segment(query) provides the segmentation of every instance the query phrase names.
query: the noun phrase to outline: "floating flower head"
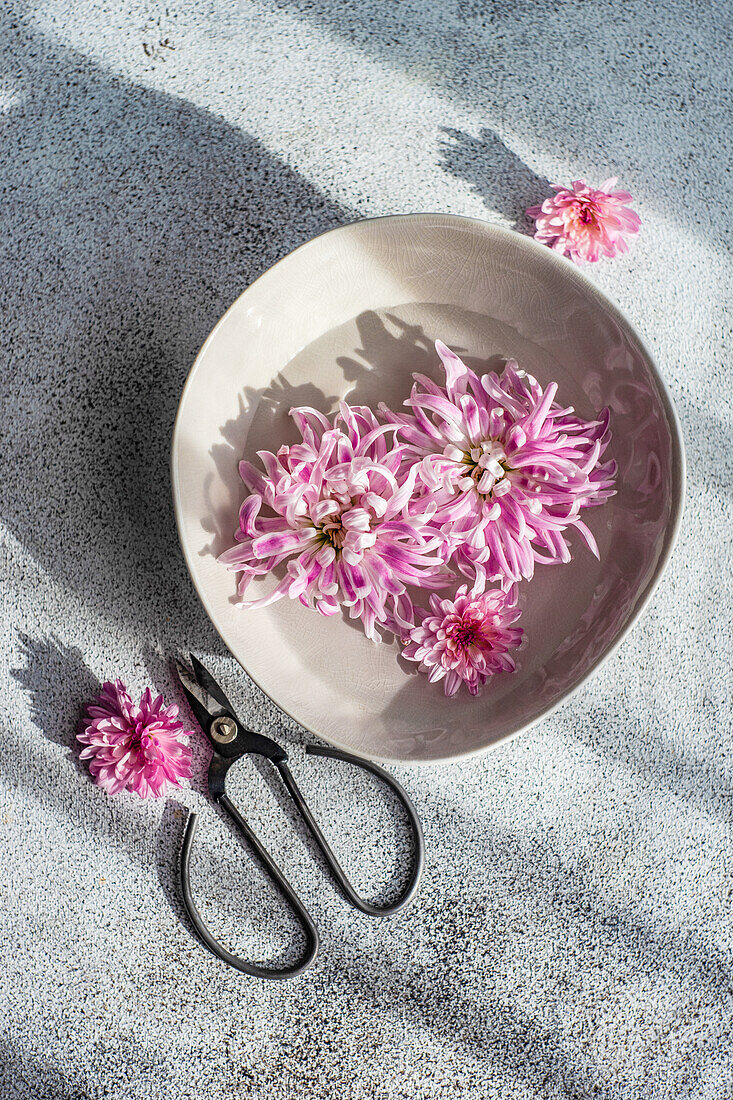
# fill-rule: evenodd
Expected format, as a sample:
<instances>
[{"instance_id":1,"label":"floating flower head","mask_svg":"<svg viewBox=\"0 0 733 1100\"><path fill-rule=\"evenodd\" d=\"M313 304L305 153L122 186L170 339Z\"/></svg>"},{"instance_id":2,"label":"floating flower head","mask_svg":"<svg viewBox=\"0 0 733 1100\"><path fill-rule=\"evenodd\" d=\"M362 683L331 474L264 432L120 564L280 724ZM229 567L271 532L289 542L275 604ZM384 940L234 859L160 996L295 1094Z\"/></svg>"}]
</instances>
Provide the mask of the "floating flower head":
<instances>
[{"instance_id":1,"label":"floating flower head","mask_svg":"<svg viewBox=\"0 0 733 1100\"><path fill-rule=\"evenodd\" d=\"M438 589L451 579L438 552L443 541L425 526L435 510L428 501L407 511L414 491L417 467L404 474L402 446L394 446L392 425L379 423L369 409L342 404L333 424L313 408L294 409L291 413L301 433L302 443L282 447L277 453L259 452L264 472L243 461L239 471L250 492L242 505L236 545L221 555L221 562L240 574L239 591L243 596L252 580L285 566L285 574L267 596L244 603L250 607L264 606L283 597L295 598L325 615L335 615L343 605L352 617L361 619L367 636L378 641L377 624L397 633L414 620L407 585ZM261 514L264 507L273 514Z\"/></svg>"},{"instance_id":2,"label":"floating flower head","mask_svg":"<svg viewBox=\"0 0 733 1100\"><path fill-rule=\"evenodd\" d=\"M149 687L145 690L138 704L134 704L126 687L120 680L105 683L96 702L87 708L88 725L76 737L84 747L80 754L81 759L87 760L93 779L111 795L125 789L133 791L144 798L161 796L170 786L180 786L182 778L191 778L191 750L184 738L191 734L178 719L178 707L174 705L166 708L162 696L153 697Z\"/></svg>"},{"instance_id":3,"label":"floating flower head","mask_svg":"<svg viewBox=\"0 0 733 1100\"><path fill-rule=\"evenodd\" d=\"M464 682L472 695L478 695L488 679L496 673L514 671L516 665L510 653L522 642L522 629L514 626L521 613L516 604L516 590L495 589L482 593L468 592L467 585L462 585L453 598L442 598L435 594L430 597L430 611L417 609L416 613L423 620L407 634L403 657L419 663L420 671L427 673L431 683L443 679L445 696L454 696Z\"/></svg>"},{"instance_id":4,"label":"floating flower head","mask_svg":"<svg viewBox=\"0 0 733 1100\"><path fill-rule=\"evenodd\" d=\"M627 205L633 198L627 191L613 190L617 181L615 177L607 180L597 189L592 188L582 180L573 181L570 189L555 185L556 194L548 198L540 205L529 208L525 213L536 221L535 239L568 256L575 262L587 261L596 262L603 255L610 257L628 251L627 236L638 232L641 222L638 214Z\"/></svg>"},{"instance_id":5,"label":"floating flower head","mask_svg":"<svg viewBox=\"0 0 733 1100\"><path fill-rule=\"evenodd\" d=\"M442 535L445 556L470 580L499 580L506 585L532 577L535 562L569 561L571 554L563 532L572 527L578 531L597 557L595 540L578 513L586 506L599 504L611 495L616 464L599 461L610 439L608 410L589 423L555 402L556 382L544 389L510 359L500 378L495 372L479 377L453 352L438 340L435 345L446 372L445 388L418 374L409 401L413 413L397 414L382 406L384 418L400 427L399 436L405 443L405 454L419 463L413 507ZM433 515L429 518L425 502L429 500Z\"/></svg>"}]
</instances>

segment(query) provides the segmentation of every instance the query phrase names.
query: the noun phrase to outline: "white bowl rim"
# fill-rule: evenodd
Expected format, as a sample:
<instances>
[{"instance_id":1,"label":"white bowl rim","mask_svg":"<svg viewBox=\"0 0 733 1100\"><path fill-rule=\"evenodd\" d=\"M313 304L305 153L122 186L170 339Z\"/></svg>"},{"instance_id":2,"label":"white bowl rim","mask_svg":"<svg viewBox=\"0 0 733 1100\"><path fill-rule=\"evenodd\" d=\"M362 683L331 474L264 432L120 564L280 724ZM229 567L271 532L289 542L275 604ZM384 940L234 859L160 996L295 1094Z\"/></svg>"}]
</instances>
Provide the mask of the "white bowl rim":
<instances>
[{"instance_id":1,"label":"white bowl rim","mask_svg":"<svg viewBox=\"0 0 733 1100\"><path fill-rule=\"evenodd\" d=\"M260 275L241 292L215 324L200 349L189 371L181 393L172 432L170 466L173 503L179 541L191 580L208 617L225 646L252 681L282 712L315 737L350 755L398 766L437 766L479 757L534 727L575 696L600 667L613 656L630 631L647 609L675 548L682 522L686 482L686 454L680 422L668 388L655 359L633 321L571 261L528 236L476 217L448 213L414 212L355 219L324 231L293 249ZM323 238L332 234L347 232L355 226L378 222L407 222L420 223L430 221L447 226L476 225L500 238L522 241L519 247L525 247L554 264L595 298L601 300L605 309L623 324L638 344L650 367L657 385L671 431L672 457L672 493L670 517L665 531L664 544L644 594L612 643L593 663L576 684L527 722L490 743L460 752L426 758L412 757L408 760L397 756L359 753L351 746L311 728L290 712L261 685L232 650L218 626L216 616L205 593L197 584L192 554L184 539L181 494L176 461L183 410L188 390L211 342L244 295L294 255L317 245Z\"/></svg>"}]
</instances>

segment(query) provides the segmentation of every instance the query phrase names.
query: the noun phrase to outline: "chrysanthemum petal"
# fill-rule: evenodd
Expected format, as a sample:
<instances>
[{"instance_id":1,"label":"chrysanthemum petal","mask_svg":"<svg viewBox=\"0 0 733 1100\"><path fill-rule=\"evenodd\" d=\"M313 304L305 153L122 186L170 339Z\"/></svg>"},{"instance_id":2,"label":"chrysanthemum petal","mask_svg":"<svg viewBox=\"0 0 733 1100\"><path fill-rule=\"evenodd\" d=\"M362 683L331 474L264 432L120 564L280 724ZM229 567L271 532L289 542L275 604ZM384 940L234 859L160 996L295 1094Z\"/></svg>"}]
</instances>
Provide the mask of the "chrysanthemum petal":
<instances>
[{"instance_id":1,"label":"chrysanthemum petal","mask_svg":"<svg viewBox=\"0 0 733 1100\"><path fill-rule=\"evenodd\" d=\"M133 704L127 688L119 680L114 683L105 683L97 700L87 708L87 724L76 736L82 746L79 758L87 761L94 781L112 795L126 789L144 797L161 795L170 785L180 786L181 779L191 777L191 751L185 739L190 733L177 718L177 706L166 707L161 694L154 698L150 689L146 687L138 704Z\"/></svg>"}]
</instances>

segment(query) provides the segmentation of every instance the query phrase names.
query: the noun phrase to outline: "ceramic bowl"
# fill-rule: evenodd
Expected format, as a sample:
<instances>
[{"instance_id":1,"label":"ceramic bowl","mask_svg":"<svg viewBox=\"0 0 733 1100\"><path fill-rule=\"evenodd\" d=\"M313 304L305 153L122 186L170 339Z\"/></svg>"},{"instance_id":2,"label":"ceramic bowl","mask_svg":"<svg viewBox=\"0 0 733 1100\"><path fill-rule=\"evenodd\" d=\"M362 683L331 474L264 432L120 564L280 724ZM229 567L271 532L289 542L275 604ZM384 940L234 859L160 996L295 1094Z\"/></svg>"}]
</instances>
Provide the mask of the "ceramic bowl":
<instances>
[{"instance_id":1,"label":"ceramic bowl","mask_svg":"<svg viewBox=\"0 0 733 1100\"><path fill-rule=\"evenodd\" d=\"M476 754L527 728L569 696L613 650L644 608L668 560L680 520L684 475L683 445L676 416L655 364L634 327L574 265L524 236L475 220L455 216L421 214L365 220L327 232L292 252L249 287L217 324L198 355L181 396L172 447L172 485L180 540L190 573L209 617L238 662L279 707L326 742L361 756L387 762L438 762ZM538 566L534 580L521 586L526 638L515 673L496 676L476 699L463 692L452 699L397 657L398 644L374 646L348 619L323 617L288 599L261 610L243 611L236 604L236 578L217 562L217 555L232 544L244 488L238 476L238 460L297 439L287 411L294 405L311 405L329 413L340 399L375 406L381 399L397 408L408 394L414 370L438 377L434 340L439 337L482 373L512 356L543 384L556 379L561 400L589 418L608 404L614 441L607 454L618 462L617 496L585 514L600 547L599 561L572 535L573 562L562 566Z\"/></svg>"}]
</instances>

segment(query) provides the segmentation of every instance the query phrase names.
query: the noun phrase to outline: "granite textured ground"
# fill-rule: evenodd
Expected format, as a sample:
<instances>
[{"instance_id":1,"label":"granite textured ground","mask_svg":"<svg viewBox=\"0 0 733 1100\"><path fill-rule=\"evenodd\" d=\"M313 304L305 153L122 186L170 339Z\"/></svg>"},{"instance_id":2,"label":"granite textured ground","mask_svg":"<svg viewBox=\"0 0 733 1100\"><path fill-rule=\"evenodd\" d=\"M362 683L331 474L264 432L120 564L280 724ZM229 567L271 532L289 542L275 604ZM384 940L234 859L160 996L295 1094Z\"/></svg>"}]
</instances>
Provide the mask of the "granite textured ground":
<instances>
[{"instance_id":1,"label":"granite textured ground","mask_svg":"<svg viewBox=\"0 0 733 1100\"><path fill-rule=\"evenodd\" d=\"M378 1098L585 1098L722 1100L733 1095L733 738L731 733L732 479L731 444L731 6L676 1L619 3L290 0L6 1L0 5L0 336L3 403L0 534L2 552L0 1056L3 1100ZM195 881L213 925L244 951L288 955L295 936L272 894L202 796L205 755L198 751L194 786L169 801L110 800L90 783L72 745L75 718L100 679L122 674L136 691L150 681L178 699L168 656L182 644L194 648L229 685L242 714L268 733L283 729L296 772L353 874L366 890L397 879L391 808L354 779L302 757L302 736L241 676L204 617L179 553L169 496L167 454L178 395L196 351L215 320L254 276L318 231L366 215L429 209L476 215L526 231L522 211L557 181L614 174L634 193L644 226L633 253L589 272L645 333L672 391L686 435L690 476L686 516L677 550L646 617L596 678L548 721L477 762L398 772L423 812L429 860L421 901L403 918L385 924L354 914L334 892L257 769L240 768L233 790L314 911L324 939L322 959L297 983L265 984L230 971L200 948L183 921L172 867L188 805L203 813Z\"/></svg>"}]
</instances>

